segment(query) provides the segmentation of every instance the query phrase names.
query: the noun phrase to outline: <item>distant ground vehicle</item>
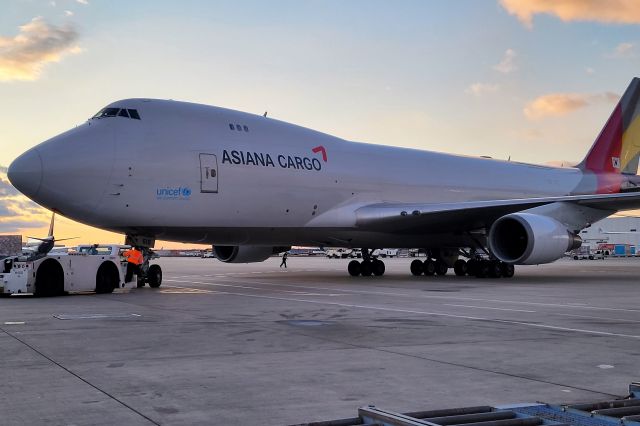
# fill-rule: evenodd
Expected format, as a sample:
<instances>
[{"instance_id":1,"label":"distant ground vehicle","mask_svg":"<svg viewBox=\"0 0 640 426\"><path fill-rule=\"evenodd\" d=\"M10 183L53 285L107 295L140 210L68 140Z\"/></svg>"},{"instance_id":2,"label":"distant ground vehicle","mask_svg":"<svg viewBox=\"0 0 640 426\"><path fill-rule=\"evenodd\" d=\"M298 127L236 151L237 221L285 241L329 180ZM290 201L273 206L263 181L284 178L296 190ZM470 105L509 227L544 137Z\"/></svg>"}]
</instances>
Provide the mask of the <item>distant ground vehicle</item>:
<instances>
[{"instance_id":1,"label":"distant ground vehicle","mask_svg":"<svg viewBox=\"0 0 640 426\"><path fill-rule=\"evenodd\" d=\"M375 258L380 257L385 258L387 257L392 258L398 256L399 249L377 249L373 251L372 256L373 257Z\"/></svg>"},{"instance_id":2,"label":"distant ground vehicle","mask_svg":"<svg viewBox=\"0 0 640 426\"><path fill-rule=\"evenodd\" d=\"M586 259L591 260L603 260L605 257L603 250L598 249L596 250L591 250L587 245L586 247L582 247L578 250L573 253L572 256L574 260L582 260Z\"/></svg>"},{"instance_id":3,"label":"distant ground vehicle","mask_svg":"<svg viewBox=\"0 0 640 426\"><path fill-rule=\"evenodd\" d=\"M329 258L340 259L344 259L349 258L355 256L352 255L353 251L352 249L339 248L337 249L330 249L326 251L326 256Z\"/></svg>"},{"instance_id":4,"label":"distant ground vehicle","mask_svg":"<svg viewBox=\"0 0 640 426\"><path fill-rule=\"evenodd\" d=\"M215 257L212 251L204 251L202 255L202 258L213 258Z\"/></svg>"}]
</instances>

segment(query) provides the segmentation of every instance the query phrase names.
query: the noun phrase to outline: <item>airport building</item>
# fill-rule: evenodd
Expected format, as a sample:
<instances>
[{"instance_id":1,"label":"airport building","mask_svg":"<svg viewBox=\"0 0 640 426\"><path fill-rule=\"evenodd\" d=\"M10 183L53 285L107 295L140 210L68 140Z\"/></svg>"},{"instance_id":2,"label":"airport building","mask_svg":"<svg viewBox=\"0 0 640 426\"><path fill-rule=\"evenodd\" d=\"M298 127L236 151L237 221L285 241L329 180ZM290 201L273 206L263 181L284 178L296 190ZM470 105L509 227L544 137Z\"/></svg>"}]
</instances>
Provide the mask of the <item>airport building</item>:
<instances>
[{"instance_id":1,"label":"airport building","mask_svg":"<svg viewBox=\"0 0 640 426\"><path fill-rule=\"evenodd\" d=\"M628 217L609 217L593 224L591 227L583 229L580 234L583 240L583 245L587 245L592 248L596 248L601 244L625 244L637 247L640 246L640 217Z\"/></svg>"}]
</instances>

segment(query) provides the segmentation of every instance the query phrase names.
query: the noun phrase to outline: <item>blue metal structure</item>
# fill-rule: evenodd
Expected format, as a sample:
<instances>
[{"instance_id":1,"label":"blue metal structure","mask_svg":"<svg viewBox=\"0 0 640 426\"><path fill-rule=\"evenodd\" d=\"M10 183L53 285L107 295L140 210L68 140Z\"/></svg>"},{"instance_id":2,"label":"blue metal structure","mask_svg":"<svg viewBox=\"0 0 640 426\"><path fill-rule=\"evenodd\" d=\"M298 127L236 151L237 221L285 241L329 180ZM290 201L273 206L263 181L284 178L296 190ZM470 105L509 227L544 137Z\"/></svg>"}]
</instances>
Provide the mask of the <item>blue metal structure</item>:
<instances>
[{"instance_id":1,"label":"blue metal structure","mask_svg":"<svg viewBox=\"0 0 640 426\"><path fill-rule=\"evenodd\" d=\"M300 424L295 426L548 426L640 426L640 382L635 382L629 385L629 395L620 399L573 404L527 403L504 406L480 406L406 413L402 414L372 406L361 407L358 411L358 417L336 420Z\"/></svg>"}]
</instances>

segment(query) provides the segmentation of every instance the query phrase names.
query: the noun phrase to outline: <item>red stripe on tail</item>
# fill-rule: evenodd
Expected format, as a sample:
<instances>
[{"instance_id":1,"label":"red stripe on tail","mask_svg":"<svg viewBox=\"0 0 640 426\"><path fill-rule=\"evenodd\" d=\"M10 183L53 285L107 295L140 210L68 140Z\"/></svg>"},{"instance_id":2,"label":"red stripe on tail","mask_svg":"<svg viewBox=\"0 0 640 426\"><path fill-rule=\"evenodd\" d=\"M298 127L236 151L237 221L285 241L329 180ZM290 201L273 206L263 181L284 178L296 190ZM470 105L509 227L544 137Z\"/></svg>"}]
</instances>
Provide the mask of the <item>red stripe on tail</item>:
<instances>
[{"instance_id":1,"label":"red stripe on tail","mask_svg":"<svg viewBox=\"0 0 640 426\"><path fill-rule=\"evenodd\" d=\"M603 129L583 162L583 168L594 173L597 179L597 193L619 193L623 179L620 170L621 166L620 161L622 145L623 125L622 103L618 103Z\"/></svg>"}]
</instances>

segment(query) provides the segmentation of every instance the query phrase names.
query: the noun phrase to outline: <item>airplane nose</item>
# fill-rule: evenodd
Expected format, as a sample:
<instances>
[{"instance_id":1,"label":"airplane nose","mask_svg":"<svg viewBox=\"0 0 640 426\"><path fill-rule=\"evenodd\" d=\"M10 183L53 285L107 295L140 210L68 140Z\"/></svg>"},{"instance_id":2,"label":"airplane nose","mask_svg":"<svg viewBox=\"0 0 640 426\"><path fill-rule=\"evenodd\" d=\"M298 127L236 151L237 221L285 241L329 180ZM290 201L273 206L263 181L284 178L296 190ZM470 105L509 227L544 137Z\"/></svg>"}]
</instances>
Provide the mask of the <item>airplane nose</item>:
<instances>
[{"instance_id":1,"label":"airplane nose","mask_svg":"<svg viewBox=\"0 0 640 426\"><path fill-rule=\"evenodd\" d=\"M8 178L14 187L27 196L32 197L36 195L40 189L42 181L42 159L36 149L30 149L15 159L10 165L7 174Z\"/></svg>"}]
</instances>

